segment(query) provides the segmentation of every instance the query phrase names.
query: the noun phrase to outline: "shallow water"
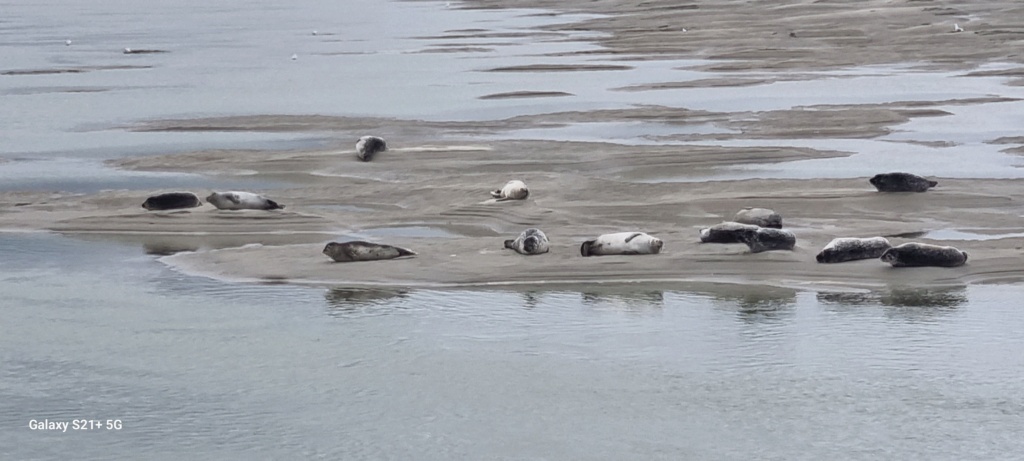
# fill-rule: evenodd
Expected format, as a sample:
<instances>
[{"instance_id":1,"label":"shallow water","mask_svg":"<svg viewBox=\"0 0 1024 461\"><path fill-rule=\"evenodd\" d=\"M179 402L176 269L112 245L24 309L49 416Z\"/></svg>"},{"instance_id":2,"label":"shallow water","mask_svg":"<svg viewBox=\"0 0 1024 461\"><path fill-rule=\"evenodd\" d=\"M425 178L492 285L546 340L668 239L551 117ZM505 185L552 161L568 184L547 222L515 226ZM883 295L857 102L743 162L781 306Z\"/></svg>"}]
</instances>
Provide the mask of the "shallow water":
<instances>
[{"instance_id":1,"label":"shallow water","mask_svg":"<svg viewBox=\"0 0 1024 461\"><path fill-rule=\"evenodd\" d=\"M173 459L187 452L195 459L316 457L355 459L653 459L1009 459L1024 449L1019 433L1024 411L1023 311L1019 310L1020 286L976 286L923 290L896 287L877 293L816 293L774 288L686 285L576 286L533 291L461 291L329 289L223 283L173 272L131 245L75 240L47 234L0 234L0 297L5 320L0 327L0 451L5 459L51 459L70 456L110 459ZM122 430L33 431L27 427L30 420L120 419Z\"/></svg>"}]
</instances>

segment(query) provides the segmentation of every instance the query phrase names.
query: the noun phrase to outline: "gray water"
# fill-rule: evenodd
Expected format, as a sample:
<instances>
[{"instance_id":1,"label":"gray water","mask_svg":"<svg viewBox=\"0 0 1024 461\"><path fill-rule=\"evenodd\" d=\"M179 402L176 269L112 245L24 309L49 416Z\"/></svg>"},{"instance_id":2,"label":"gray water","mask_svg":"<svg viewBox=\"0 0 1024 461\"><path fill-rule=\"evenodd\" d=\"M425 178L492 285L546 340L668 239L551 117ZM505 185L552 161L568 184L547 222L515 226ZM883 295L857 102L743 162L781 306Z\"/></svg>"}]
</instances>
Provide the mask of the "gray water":
<instances>
[{"instance_id":1,"label":"gray water","mask_svg":"<svg viewBox=\"0 0 1024 461\"><path fill-rule=\"evenodd\" d=\"M593 285L511 290L372 290L226 283L177 273L157 261L161 249L103 239L82 240L43 233L0 233L0 459L766 459L1018 459L1024 451L1024 317L1021 286L888 287L872 293L834 293L722 285ZM150 119L269 113L402 117L430 120L475 120L654 103L709 110L768 110L806 104L843 104L1021 94L997 78L973 78L901 68L856 69L824 75L821 81L724 88L629 92L617 87L714 76L682 68L698 61L636 61L556 54L596 49L578 33L530 39L517 34L538 25L577 20L582 16L548 16L534 10L459 10L441 2L323 1L294 2L0 2L0 189L98 190L215 183L223 178L113 170L104 159L206 148L288 148L328 142L332 134L140 133L123 128ZM899 146L893 161L940 151L927 165L960 177L1016 177L1020 169L985 141L1019 127L1019 102L1006 102L982 110L960 106L943 107L955 115L912 122L889 139L841 141L852 150L876 151L880 144ZM505 133L509 137L650 142L655 138L723 131L721 127L628 122ZM555 63L631 65L627 70L559 73L484 72L495 67ZM735 175L860 175L825 164L793 163L728 172ZM121 429L31 430L30 422L118 421ZM566 91L572 97L498 100L480 97L509 91ZM364 229L367 235L409 235L449 238L429 227ZM939 139L978 149L931 148L900 141ZM480 27L504 33L487 39L456 38ZM168 50L160 54L124 55L124 47ZM23 71L81 69L75 73L23 73ZM965 155L971 155L970 169L958 169Z\"/></svg>"}]
</instances>

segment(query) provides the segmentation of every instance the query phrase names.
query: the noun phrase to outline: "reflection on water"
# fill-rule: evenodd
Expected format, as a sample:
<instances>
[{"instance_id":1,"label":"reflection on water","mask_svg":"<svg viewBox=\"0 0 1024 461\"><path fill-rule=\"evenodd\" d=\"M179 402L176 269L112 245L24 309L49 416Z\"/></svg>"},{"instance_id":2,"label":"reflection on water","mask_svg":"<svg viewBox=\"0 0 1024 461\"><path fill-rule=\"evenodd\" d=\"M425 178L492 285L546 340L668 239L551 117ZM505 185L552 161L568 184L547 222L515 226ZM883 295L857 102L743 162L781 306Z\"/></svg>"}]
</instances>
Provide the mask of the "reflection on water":
<instances>
[{"instance_id":1,"label":"reflection on water","mask_svg":"<svg viewBox=\"0 0 1024 461\"><path fill-rule=\"evenodd\" d=\"M663 306L665 299L664 292L660 290L654 290L642 287L600 286L582 288L581 299L585 305L614 305L629 309L659 307Z\"/></svg>"},{"instance_id":2,"label":"reflection on water","mask_svg":"<svg viewBox=\"0 0 1024 461\"><path fill-rule=\"evenodd\" d=\"M965 286L953 286L955 287L929 288L894 287L884 291L861 293L837 292L817 292L817 298L820 303L854 306L880 305L894 307L920 307L957 308L967 304L968 300Z\"/></svg>"},{"instance_id":3,"label":"reflection on water","mask_svg":"<svg viewBox=\"0 0 1024 461\"><path fill-rule=\"evenodd\" d=\"M393 289L350 288L344 287L335 287L327 290L325 294L325 298L329 306L333 309L338 309L342 311L353 311L370 307L383 306L381 307L392 308L387 304L395 304L395 301L407 297L406 291Z\"/></svg>"},{"instance_id":4,"label":"reflection on water","mask_svg":"<svg viewBox=\"0 0 1024 461\"><path fill-rule=\"evenodd\" d=\"M724 285L716 288L708 293L715 305L725 310L736 310L738 318L746 322L755 323L766 321L772 321L792 315L797 297L797 291L788 288L738 285L734 286Z\"/></svg>"}]
</instances>

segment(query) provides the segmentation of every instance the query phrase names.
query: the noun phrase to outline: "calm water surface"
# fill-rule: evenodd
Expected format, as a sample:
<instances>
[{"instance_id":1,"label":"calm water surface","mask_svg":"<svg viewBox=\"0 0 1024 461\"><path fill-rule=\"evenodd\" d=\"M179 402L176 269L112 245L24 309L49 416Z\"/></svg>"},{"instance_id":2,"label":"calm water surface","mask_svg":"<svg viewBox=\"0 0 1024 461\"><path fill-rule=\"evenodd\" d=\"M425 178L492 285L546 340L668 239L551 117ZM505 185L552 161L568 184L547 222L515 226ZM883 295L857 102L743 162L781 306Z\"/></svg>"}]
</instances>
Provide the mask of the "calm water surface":
<instances>
[{"instance_id":1,"label":"calm water surface","mask_svg":"<svg viewBox=\"0 0 1024 461\"><path fill-rule=\"evenodd\" d=\"M800 292L774 288L715 286L651 286L569 287L540 291L373 291L223 283L173 272L135 246L75 240L47 234L0 234L0 296L4 321L0 325L0 443L3 459L54 459L72 456L101 459L175 459L188 452L196 459L277 458L400 459L1013 459L1024 451L1024 344L1020 286L976 286L921 290L896 287L868 294ZM122 430L32 431L27 425L32 420L120 419Z\"/></svg>"}]
</instances>

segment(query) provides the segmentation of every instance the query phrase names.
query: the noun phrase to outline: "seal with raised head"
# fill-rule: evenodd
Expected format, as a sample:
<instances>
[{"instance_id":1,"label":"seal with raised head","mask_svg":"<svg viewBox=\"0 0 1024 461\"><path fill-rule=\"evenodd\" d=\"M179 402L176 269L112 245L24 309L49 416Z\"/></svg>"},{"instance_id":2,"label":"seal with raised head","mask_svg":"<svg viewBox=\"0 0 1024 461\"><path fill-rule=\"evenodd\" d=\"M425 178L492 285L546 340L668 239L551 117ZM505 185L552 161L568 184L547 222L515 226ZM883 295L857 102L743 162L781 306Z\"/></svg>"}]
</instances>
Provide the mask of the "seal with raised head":
<instances>
[{"instance_id":1,"label":"seal with raised head","mask_svg":"<svg viewBox=\"0 0 1024 461\"><path fill-rule=\"evenodd\" d=\"M583 242L581 246L581 255L585 257L590 256L658 254L663 248L663 241L643 232L619 232L621 233L603 234L596 238Z\"/></svg>"},{"instance_id":2,"label":"seal with raised head","mask_svg":"<svg viewBox=\"0 0 1024 461\"><path fill-rule=\"evenodd\" d=\"M739 236L740 231L745 230L756 230L758 226L751 224L746 224L735 222L723 222L708 228L702 229L699 232L701 243L743 243Z\"/></svg>"},{"instance_id":3,"label":"seal with raised head","mask_svg":"<svg viewBox=\"0 0 1024 461\"><path fill-rule=\"evenodd\" d=\"M521 200L526 199L529 195L529 191L525 183L520 180L510 180L501 189L495 190L490 192L491 196L499 201L512 200Z\"/></svg>"},{"instance_id":4,"label":"seal with raised head","mask_svg":"<svg viewBox=\"0 0 1024 461\"><path fill-rule=\"evenodd\" d=\"M507 249L512 249L521 254L526 255L535 255L549 252L549 242L544 232L536 228L529 228L524 231L514 240L504 240L504 247Z\"/></svg>"},{"instance_id":5,"label":"seal with raised head","mask_svg":"<svg viewBox=\"0 0 1024 461\"><path fill-rule=\"evenodd\" d=\"M743 224L755 225L761 227L782 229L782 221L782 216L778 213L771 209L747 207L735 214L734 221Z\"/></svg>"},{"instance_id":6,"label":"seal with raised head","mask_svg":"<svg viewBox=\"0 0 1024 461\"><path fill-rule=\"evenodd\" d=\"M197 196L190 192L171 192L148 197L142 205L142 207L148 210L168 210L190 208L201 206L202 204Z\"/></svg>"},{"instance_id":7,"label":"seal with raised head","mask_svg":"<svg viewBox=\"0 0 1024 461\"><path fill-rule=\"evenodd\" d=\"M404 248L382 244L378 244L362 241L351 241L349 242L331 242L326 245L322 252L336 262L349 262L368 261L392 259L407 256L415 256L417 253Z\"/></svg>"},{"instance_id":8,"label":"seal with raised head","mask_svg":"<svg viewBox=\"0 0 1024 461\"><path fill-rule=\"evenodd\" d=\"M937 186L937 181L930 180L913 174L900 172L877 174L868 181L880 192L924 192L933 187Z\"/></svg>"},{"instance_id":9,"label":"seal with raised head","mask_svg":"<svg viewBox=\"0 0 1024 461\"><path fill-rule=\"evenodd\" d=\"M836 238L829 242L816 256L817 263L838 263L856 260L880 258L886 250L892 247L890 243L885 237L874 237L870 238Z\"/></svg>"},{"instance_id":10,"label":"seal with raised head","mask_svg":"<svg viewBox=\"0 0 1024 461\"><path fill-rule=\"evenodd\" d=\"M214 192L206 198L207 202L222 210L241 210L245 209L266 210L282 209L285 207L276 202L254 193L238 191L229 191L227 192Z\"/></svg>"},{"instance_id":11,"label":"seal with raised head","mask_svg":"<svg viewBox=\"0 0 1024 461\"><path fill-rule=\"evenodd\" d=\"M383 138L376 136L363 136L356 142L356 147L357 157L361 160L367 162L371 160L375 154L387 150L386 142Z\"/></svg>"},{"instance_id":12,"label":"seal with raised head","mask_svg":"<svg viewBox=\"0 0 1024 461\"><path fill-rule=\"evenodd\" d=\"M781 250L792 250L796 242L796 237L792 232L780 229L756 227L755 229L743 229L738 232L739 239L749 247L751 253L758 253L766 251Z\"/></svg>"},{"instance_id":13,"label":"seal with raised head","mask_svg":"<svg viewBox=\"0 0 1024 461\"><path fill-rule=\"evenodd\" d=\"M881 255L881 261L888 263L895 267L923 267L927 266L946 267L956 267L965 264L968 254L954 247L911 242L890 248Z\"/></svg>"}]
</instances>

